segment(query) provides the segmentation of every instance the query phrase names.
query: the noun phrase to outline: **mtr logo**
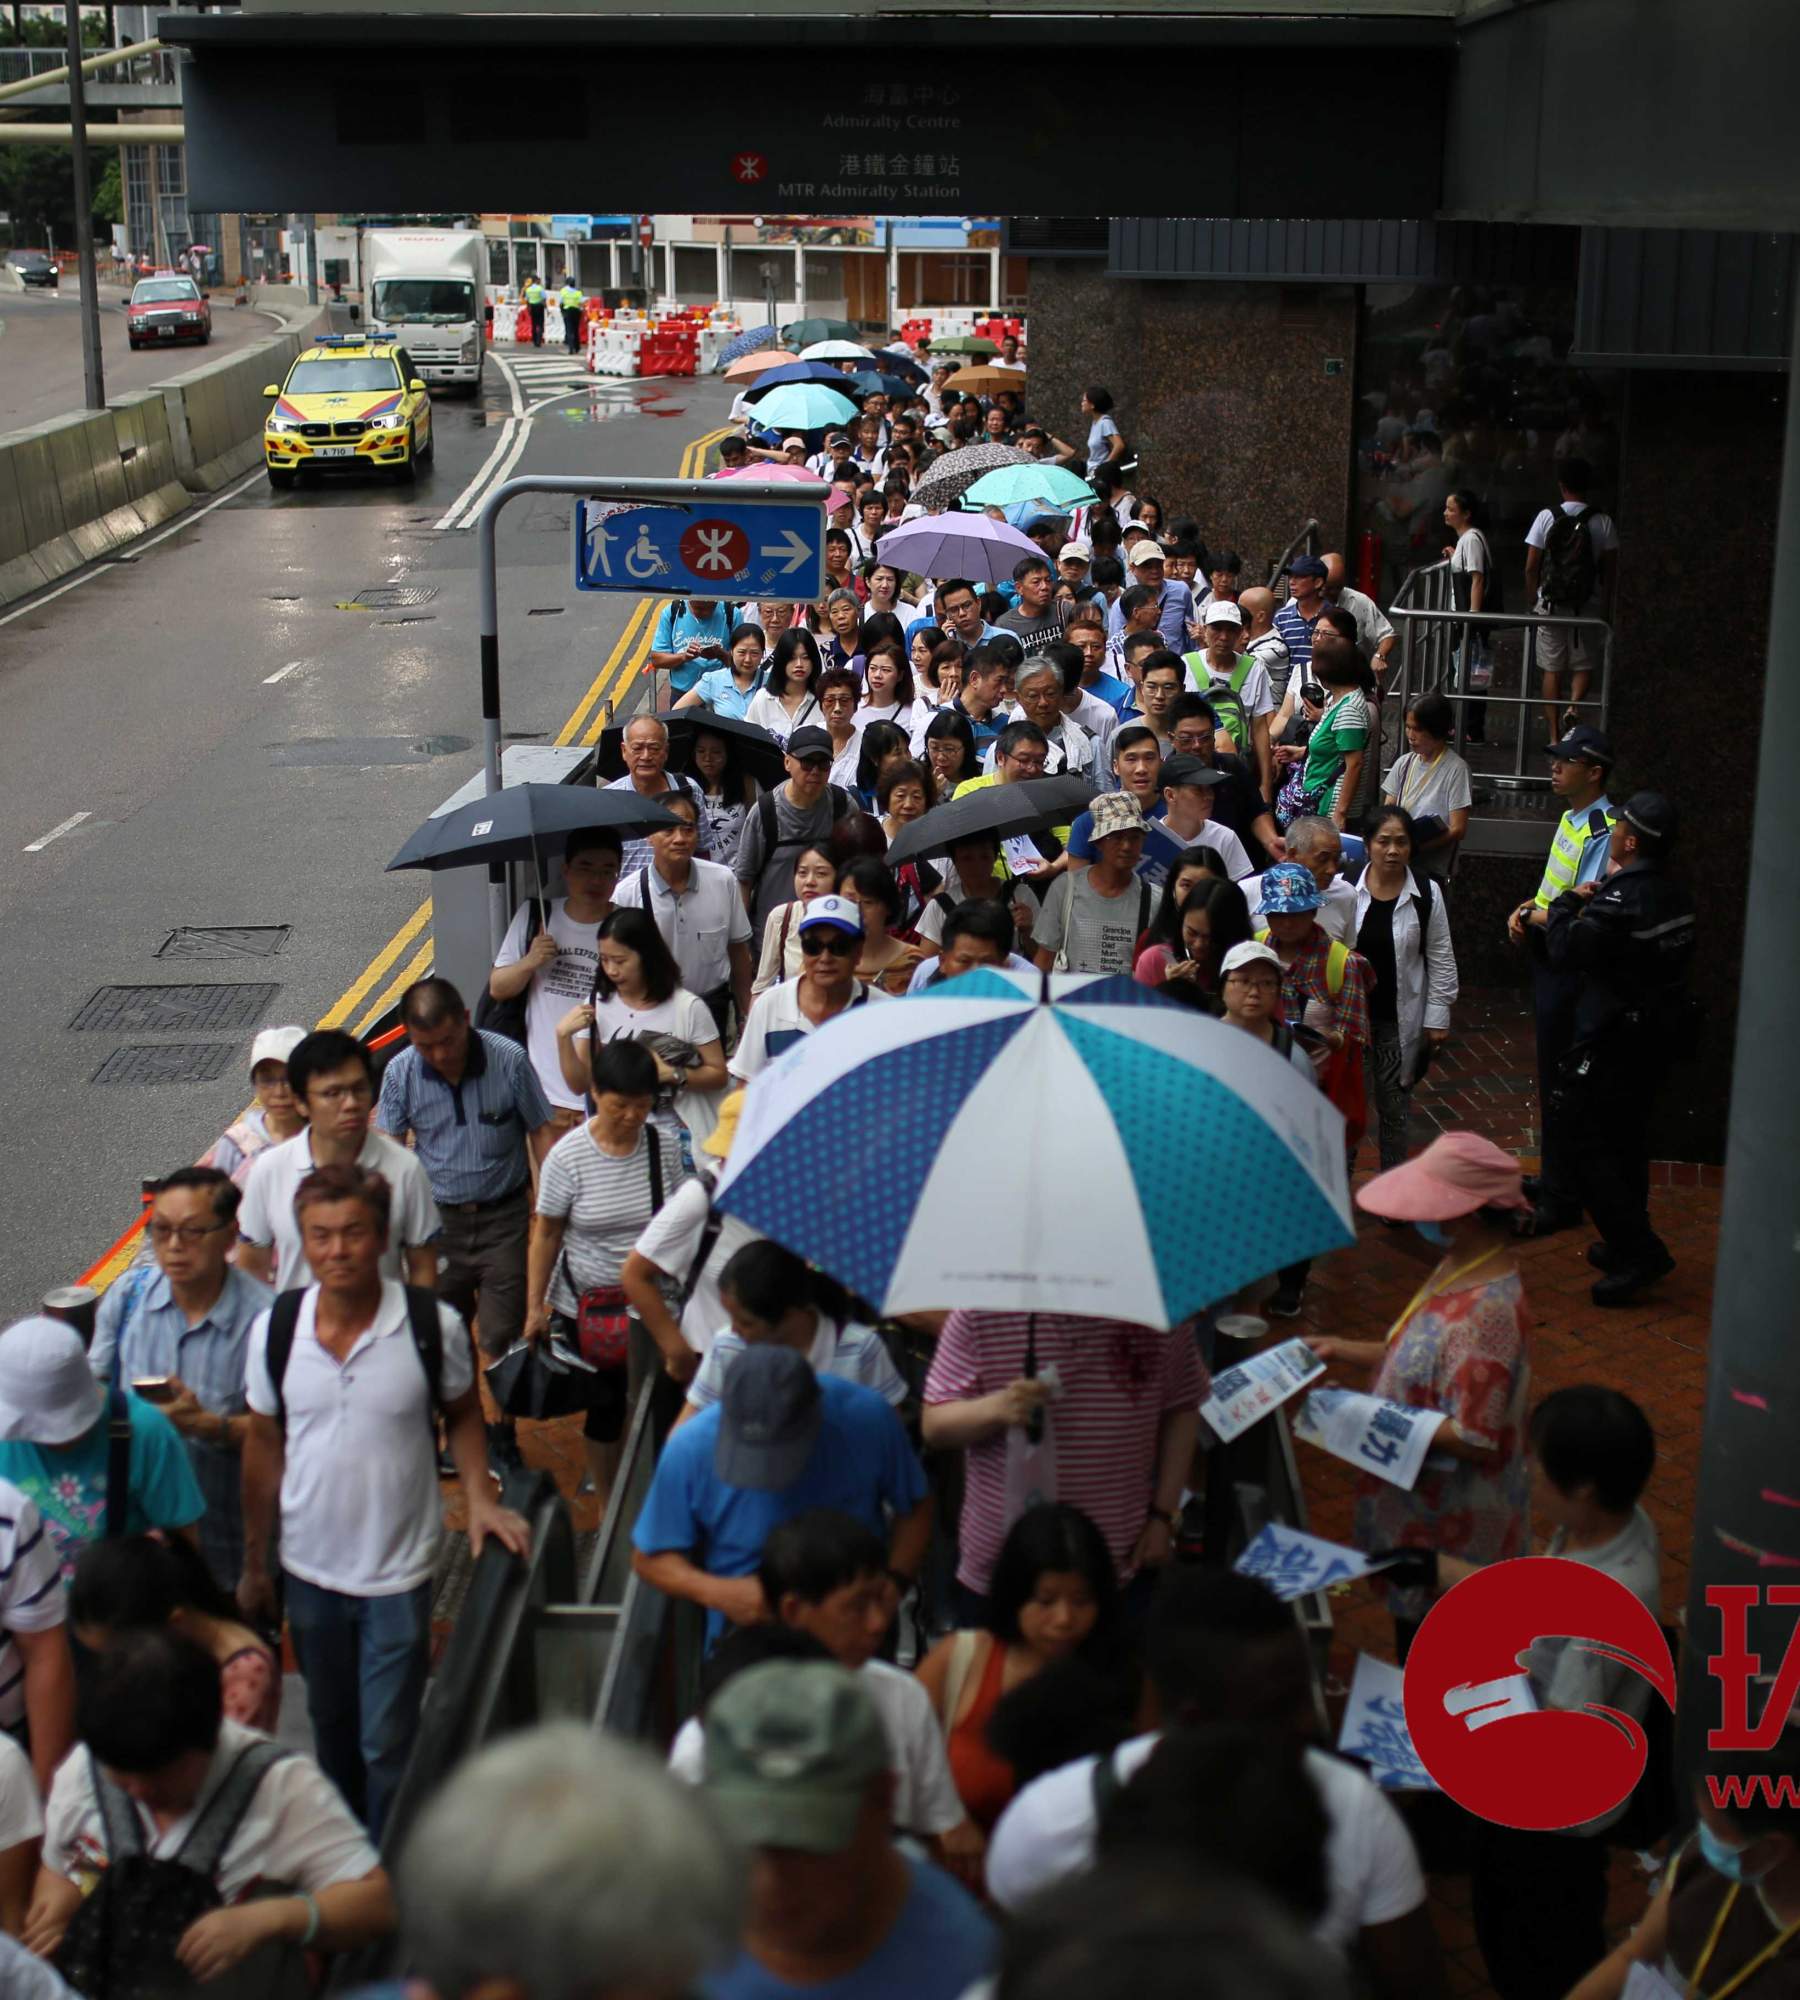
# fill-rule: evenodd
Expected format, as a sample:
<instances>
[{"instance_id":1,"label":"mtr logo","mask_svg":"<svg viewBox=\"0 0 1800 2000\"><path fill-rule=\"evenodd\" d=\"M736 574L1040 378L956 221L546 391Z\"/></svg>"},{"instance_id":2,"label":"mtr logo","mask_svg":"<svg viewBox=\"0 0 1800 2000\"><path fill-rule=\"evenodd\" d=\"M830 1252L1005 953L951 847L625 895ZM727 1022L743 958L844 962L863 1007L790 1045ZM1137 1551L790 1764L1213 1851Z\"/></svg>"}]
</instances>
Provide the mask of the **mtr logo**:
<instances>
[{"instance_id":1,"label":"mtr logo","mask_svg":"<svg viewBox=\"0 0 1800 2000\"><path fill-rule=\"evenodd\" d=\"M1562 1639L1589 1662L1637 1676L1672 1710L1676 1693L1673 1659L1657 1620L1623 1583L1585 1564L1537 1556L1495 1564L1462 1581L1436 1602L1420 1628L1406 1662L1404 1689L1407 1724L1417 1755L1444 1792L1467 1810L1502 1825L1535 1830L1563 1829L1609 1813L1626 1801L1645 1770L1648 1748L1642 1725L1617 1708L1593 1701L1576 1710L1540 1708L1519 1662L1536 1641ZM1719 1725L1708 1733L1709 1752L1761 1752L1774 1748L1800 1697L1800 1622L1772 1678L1748 1642L1748 1615L1766 1595L1753 1586L1708 1586L1706 1600L1721 1622L1719 1648L1707 1662L1721 1689ZM1800 1585L1768 1588L1768 1605L1800 1609ZM1768 1688L1758 1716L1751 1717L1752 1686ZM1721 1794L1748 1781L1727 1778L1714 1783Z\"/></svg>"}]
</instances>

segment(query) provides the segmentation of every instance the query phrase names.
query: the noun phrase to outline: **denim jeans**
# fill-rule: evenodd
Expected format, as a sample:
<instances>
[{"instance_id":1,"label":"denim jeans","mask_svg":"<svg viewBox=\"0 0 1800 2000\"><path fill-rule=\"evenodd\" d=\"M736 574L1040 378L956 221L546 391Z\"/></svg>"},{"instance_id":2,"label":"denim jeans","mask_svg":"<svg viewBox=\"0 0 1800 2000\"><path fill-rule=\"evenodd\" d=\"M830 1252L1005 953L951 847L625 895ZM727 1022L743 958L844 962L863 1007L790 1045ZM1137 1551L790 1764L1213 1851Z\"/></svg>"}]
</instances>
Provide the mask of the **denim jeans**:
<instances>
[{"instance_id":1,"label":"denim jeans","mask_svg":"<svg viewBox=\"0 0 1800 2000\"><path fill-rule=\"evenodd\" d=\"M305 1684L318 1761L377 1843L410 1756L429 1668L431 1584L390 1596L360 1597L325 1589L286 1573L286 1605L293 1645Z\"/></svg>"}]
</instances>

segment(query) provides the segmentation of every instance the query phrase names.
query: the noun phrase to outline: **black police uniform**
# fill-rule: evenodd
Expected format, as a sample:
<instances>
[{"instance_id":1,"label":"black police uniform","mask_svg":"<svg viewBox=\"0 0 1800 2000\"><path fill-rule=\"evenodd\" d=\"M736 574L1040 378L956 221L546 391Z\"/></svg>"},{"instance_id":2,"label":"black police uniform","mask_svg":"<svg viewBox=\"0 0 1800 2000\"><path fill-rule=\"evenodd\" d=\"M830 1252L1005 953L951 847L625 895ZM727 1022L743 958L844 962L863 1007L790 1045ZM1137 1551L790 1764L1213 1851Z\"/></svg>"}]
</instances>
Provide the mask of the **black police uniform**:
<instances>
[{"instance_id":1,"label":"black police uniform","mask_svg":"<svg viewBox=\"0 0 1800 2000\"><path fill-rule=\"evenodd\" d=\"M1684 991L1696 937L1693 899L1665 871L1660 859L1639 858L1617 870L1588 898L1566 892L1549 906L1545 942L1549 965L1577 980L1571 1043L1560 1061L1548 1111L1581 1201L1603 1238L1608 1277L1641 1284L1669 1269L1671 1261L1648 1216L1649 1119L1658 1083L1692 1030Z\"/></svg>"}]
</instances>

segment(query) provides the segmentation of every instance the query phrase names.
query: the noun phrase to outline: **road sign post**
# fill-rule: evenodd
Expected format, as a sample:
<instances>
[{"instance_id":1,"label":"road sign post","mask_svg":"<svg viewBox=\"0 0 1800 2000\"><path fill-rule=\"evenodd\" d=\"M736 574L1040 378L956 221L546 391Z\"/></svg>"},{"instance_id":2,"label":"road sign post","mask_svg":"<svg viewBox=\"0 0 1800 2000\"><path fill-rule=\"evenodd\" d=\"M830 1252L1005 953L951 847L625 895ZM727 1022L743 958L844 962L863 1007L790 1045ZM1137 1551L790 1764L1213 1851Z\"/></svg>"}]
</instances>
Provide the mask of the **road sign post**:
<instances>
[{"instance_id":1,"label":"road sign post","mask_svg":"<svg viewBox=\"0 0 1800 2000\"><path fill-rule=\"evenodd\" d=\"M794 482L734 480L724 492L716 481L527 475L507 479L487 495L476 521L485 789L490 794L502 789L497 554L497 520L509 502L526 494L561 494L575 498L575 564L578 589L737 600L761 596L807 602L823 595L824 501L800 499ZM507 923L503 867L490 867L490 924L496 953Z\"/></svg>"}]
</instances>

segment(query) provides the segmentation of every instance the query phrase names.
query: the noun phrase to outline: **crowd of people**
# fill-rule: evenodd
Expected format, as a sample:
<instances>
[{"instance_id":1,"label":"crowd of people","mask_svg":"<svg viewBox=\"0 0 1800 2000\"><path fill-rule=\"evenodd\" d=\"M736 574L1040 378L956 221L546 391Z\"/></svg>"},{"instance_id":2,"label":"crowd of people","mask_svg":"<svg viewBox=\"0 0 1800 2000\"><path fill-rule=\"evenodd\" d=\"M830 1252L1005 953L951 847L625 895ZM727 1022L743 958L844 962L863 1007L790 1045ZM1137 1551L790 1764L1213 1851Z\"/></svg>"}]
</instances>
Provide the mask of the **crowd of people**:
<instances>
[{"instance_id":1,"label":"crowd of people","mask_svg":"<svg viewBox=\"0 0 1800 2000\"><path fill-rule=\"evenodd\" d=\"M1533 1396L1518 1240L1592 1217L1596 1304L1625 1303L1671 1268L1647 1215L1645 1061L1681 1001L1693 914L1668 866L1674 809L1648 791L1611 805L1605 736L1570 721L1548 752L1563 814L1538 888L1509 926L1534 967L1546 1123L1540 1175L1469 1131L1415 1145L1410 1096L1453 1027L1451 873L1472 798L1447 696L1421 694L1384 747L1380 696L1393 632L1334 556L1294 558L1280 598L1126 482L1133 468L1104 388L1086 392L1084 449L1024 420L1021 391L962 402L939 371L915 398L866 397L853 433L728 438L724 458L785 457L830 480L829 592L821 605L672 603L651 637L673 708L624 725L615 785L662 809L642 833L571 832L552 891L519 908L476 1004L440 975L410 985L388 1061L339 1030L268 1029L251 1049L252 1109L149 1200L145 1257L104 1294L93 1331L35 1316L0 1335L0 1993L105 1999L248 1971L257 1993L303 1991L308 1959L390 1935L435 2000L798 2000L952 2000L991 1980L1006 2000L1086 2000L1087 1992L1422 1997L1447 1992L1412 1816L1319 1740L1314 1661L1292 1608L1205 1543L1216 1314L1301 1315L1310 1266L1294 1264L1171 1331L1067 1313L954 1310L893 1321L714 1202L748 1089L788 1050L844 1013L989 971L1113 975L1258 1042L1341 1111L1361 1209L1417 1241L1422 1283L1381 1344L1307 1332L1327 1369L1436 1420L1413 1488L1364 1477L1355 1516L1404 1659L1429 1605L1475 1569L1541 1547L1617 1578L1661 1617L1652 1429L1634 1401L1594 1382ZM603 1513L637 1396L648 1393L658 1455L629 1543L642 1582L706 1614L702 1697L659 1770L641 1750L554 1726L506 1740L457 1771L410 1831L391 1881L381 1843L419 1729L447 1478L456 1480L471 1548L529 1549L497 1475L522 1457L508 1389L534 1362L557 1367ZM1635 1995L1658 1965L1704 1992L1784 1993L1800 1919L1800 1829L1793 1812L1723 1811L1706 1796L1644 1925L1610 1953L1603 1921L1611 1822L1545 1835L1480 1824L1470 1838L1476 1932L1502 2000ZM921 475L956 449L1015 440L1033 457L1082 470L1095 499L1023 527L1039 549L997 590L882 563ZM897 841L940 806L1057 775L1085 781L1037 830ZM1542 1703L1646 1714L1647 1685L1552 1639L1528 1663ZM279 1749L284 1633L304 1687L313 1755Z\"/></svg>"}]
</instances>

